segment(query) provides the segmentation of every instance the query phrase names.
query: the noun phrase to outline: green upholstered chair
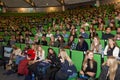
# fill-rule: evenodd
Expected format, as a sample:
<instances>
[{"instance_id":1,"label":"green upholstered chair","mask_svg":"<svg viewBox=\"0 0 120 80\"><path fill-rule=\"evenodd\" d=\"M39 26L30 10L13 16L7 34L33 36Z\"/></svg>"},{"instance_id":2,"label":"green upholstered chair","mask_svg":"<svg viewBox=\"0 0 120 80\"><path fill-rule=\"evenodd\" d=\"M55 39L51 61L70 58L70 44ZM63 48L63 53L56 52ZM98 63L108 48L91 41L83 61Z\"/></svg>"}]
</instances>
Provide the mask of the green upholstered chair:
<instances>
[{"instance_id":1,"label":"green upholstered chair","mask_svg":"<svg viewBox=\"0 0 120 80\"><path fill-rule=\"evenodd\" d=\"M99 38L102 39L102 31L96 31L98 35Z\"/></svg>"},{"instance_id":2,"label":"green upholstered chair","mask_svg":"<svg viewBox=\"0 0 120 80\"><path fill-rule=\"evenodd\" d=\"M117 47L118 45L120 48L120 40L116 40Z\"/></svg>"},{"instance_id":3,"label":"green upholstered chair","mask_svg":"<svg viewBox=\"0 0 120 80\"><path fill-rule=\"evenodd\" d=\"M101 39L100 42L102 46L103 50L105 47L105 41Z\"/></svg>"},{"instance_id":4,"label":"green upholstered chair","mask_svg":"<svg viewBox=\"0 0 120 80\"><path fill-rule=\"evenodd\" d=\"M101 71L101 55L97 53L94 53L94 59L97 63L97 69L96 78L99 78Z\"/></svg>"},{"instance_id":5,"label":"green upholstered chair","mask_svg":"<svg viewBox=\"0 0 120 80\"><path fill-rule=\"evenodd\" d=\"M47 57L48 51L49 46L42 46L42 48L45 52L45 57Z\"/></svg>"},{"instance_id":6,"label":"green upholstered chair","mask_svg":"<svg viewBox=\"0 0 120 80\"><path fill-rule=\"evenodd\" d=\"M21 51L22 49L23 51L26 46L26 44L20 44Z\"/></svg>"},{"instance_id":7,"label":"green upholstered chair","mask_svg":"<svg viewBox=\"0 0 120 80\"><path fill-rule=\"evenodd\" d=\"M91 40L89 39L85 39L85 40L88 44L88 49L90 49L91 45Z\"/></svg>"},{"instance_id":8,"label":"green upholstered chair","mask_svg":"<svg viewBox=\"0 0 120 80\"><path fill-rule=\"evenodd\" d=\"M71 58L74 64L75 65L78 72L81 70L83 59L84 55L85 54L81 51L72 50L72 54Z\"/></svg>"}]
</instances>

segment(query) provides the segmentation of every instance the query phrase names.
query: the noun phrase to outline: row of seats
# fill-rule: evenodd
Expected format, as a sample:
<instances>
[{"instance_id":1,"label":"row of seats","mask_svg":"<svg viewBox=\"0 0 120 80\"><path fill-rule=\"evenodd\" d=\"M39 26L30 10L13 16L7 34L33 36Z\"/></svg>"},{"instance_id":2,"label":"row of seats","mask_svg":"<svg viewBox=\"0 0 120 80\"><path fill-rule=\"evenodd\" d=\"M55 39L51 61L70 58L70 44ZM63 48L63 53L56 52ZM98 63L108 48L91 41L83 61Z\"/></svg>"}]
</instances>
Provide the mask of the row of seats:
<instances>
[{"instance_id":1,"label":"row of seats","mask_svg":"<svg viewBox=\"0 0 120 80\"><path fill-rule=\"evenodd\" d=\"M81 70L83 61L84 59L84 53L86 52L74 50L65 49L68 55L69 55L77 69L78 72ZM97 69L96 79L97 78L98 78L100 74L101 70L102 58L102 57L99 53L95 53L94 56L95 61L97 61L97 66L98 64ZM42 47L45 51L45 56L47 57L48 52L48 48L51 46L42 46ZM60 49L56 47L50 47L53 48L57 55L58 55ZM21 46L20 48L23 50L24 49L26 45L24 44L17 44L16 46L22 45ZM75 78L69 79L67 80L76 80L77 76ZM104 55L104 61L108 60L107 59L106 55L105 57ZM0 58L2 58L1 56Z\"/></svg>"}]
</instances>

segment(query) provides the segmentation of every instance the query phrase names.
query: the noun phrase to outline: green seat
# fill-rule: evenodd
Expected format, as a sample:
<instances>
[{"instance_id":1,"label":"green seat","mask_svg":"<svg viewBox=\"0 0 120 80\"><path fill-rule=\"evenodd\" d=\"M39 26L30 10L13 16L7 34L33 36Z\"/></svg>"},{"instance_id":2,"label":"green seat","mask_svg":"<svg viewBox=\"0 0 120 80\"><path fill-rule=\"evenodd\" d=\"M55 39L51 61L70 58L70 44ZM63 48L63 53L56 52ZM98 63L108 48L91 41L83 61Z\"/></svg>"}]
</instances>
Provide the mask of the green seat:
<instances>
[{"instance_id":1,"label":"green seat","mask_svg":"<svg viewBox=\"0 0 120 80\"><path fill-rule=\"evenodd\" d=\"M2 56L0 54L0 59L2 59Z\"/></svg>"},{"instance_id":2,"label":"green seat","mask_svg":"<svg viewBox=\"0 0 120 80\"><path fill-rule=\"evenodd\" d=\"M104 55L104 62L108 61L107 60L107 55Z\"/></svg>"},{"instance_id":3,"label":"green seat","mask_svg":"<svg viewBox=\"0 0 120 80\"><path fill-rule=\"evenodd\" d=\"M47 57L48 51L49 46L42 46L42 48L45 52L45 57Z\"/></svg>"},{"instance_id":4,"label":"green seat","mask_svg":"<svg viewBox=\"0 0 120 80\"><path fill-rule=\"evenodd\" d=\"M89 36L90 35L90 31L86 31L86 32L88 35Z\"/></svg>"},{"instance_id":5,"label":"green seat","mask_svg":"<svg viewBox=\"0 0 120 80\"><path fill-rule=\"evenodd\" d=\"M112 30L111 33L111 34L116 35L116 30Z\"/></svg>"},{"instance_id":6,"label":"green seat","mask_svg":"<svg viewBox=\"0 0 120 80\"><path fill-rule=\"evenodd\" d=\"M11 36L4 36L5 41L9 41L10 37Z\"/></svg>"},{"instance_id":7,"label":"green seat","mask_svg":"<svg viewBox=\"0 0 120 80\"><path fill-rule=\"evenodd\" d=\"M78 42L78 38L75 38L74 41L77 45Z\"/></svg>"},{"instance_id":8,"label":"green seat","mask_svg":"<svg viewBox=\"0 0 120 80\"><path fill-rule=\"evenodd\" d=\"M4 32L0 32L0 35L4 35Z\"/></svg>"},{"instance_id":9,"label":"green seat","mask_svg":"<svg viewBox=\"0 0 120 80\"><path fill-rule=\"evenodd\" d=\"M20 46L21 50L25 50L24 49L26 46L26 44L21 44Z\"/></svg>"},{"instance_id":10,"label":"green seat","mask_svg":"<svg viewBox=\"0 0 120 80\"><path fill-rule=\"evenodd\" d=\"M64 38L65 42L68 42L68 38Z\"/></svg>"},{"instance_id":11,"label":"green seat","mask_svg":"<svg viewBox=\"0 0 120 80\"><path fill-rule=\"evenodd\" d=\"M104 40L100 40L100 44L101 43L103 50L105 47L105 41Z\"/></svg>"},{"instance_id":12,"label":"green seat","mask_svg":"<svg viewBox=\"0 0 120 80\"><path fill-rule=\"evenodd\" d=\"M120 48L120 40L116 40L117 47L118 45Z\"/></svg>"},{"instance_id":13,"label":"green seat","mask_svg":"<svg viewBox=\"0 0 120 80\"><path fill-rule=\"evenodd\" d=\"M88 49L90 49L91 45L91 40L89 39L85 39L85 40L88 44Z\"/></svg>"},{"instance_id":14,"label":"green seat","mask_svg":"<svg viewBox=\"0 0 120 80\"><path fill-rule=\"evenodd\" d=\"M16 46L20 48L21 48L21 44L19 43L15 43Z\"/></svg>"},{"instance_id":15,"label":"green seat","mask_svg":"<svg viewBox=\"0 0 120 80\"><path fill-rule=\"evenodd\" d=\"M46 40L49 45L50 42L50 38L48 37L46 37Z\"/></svg>"},{"instance_id":16,"label":"green seat","mask_svg":"<svg viewBox=\"0 0 120 80\"><path fill-rule=\"evenodd\" d=\"M72 57L71 58L78 72L81 70L82 66L83 59L84 55L85 54L81 51L72 50Z\"/></svg>"},{"instance_id":17,"label":"green seat","mask_svg":"<svg viewBox=\"0 0 120 80\"><path fill-rule=\"evenodd\" d=\"M59 48L57 47L50 47L56 52L57 56L59 53Z\"/></svg>"},{"instance_id":18,"label":"green seat","mask_svg":"<svg viewBox=\"0 0 120 80\"><path fill-rule=\"evenodd\" d=\"M102 31L96 31L96 33L97 33L99 38L102 39Z\"/></svg>"},{"instance_id":19,"label":"green seat","mask_svg":"<svg viewBox=\"0 0 120 80\"><path fill-rule=\"evenodd\" d=\"M32 28L32 33L35 35L37 33L36 28Z\"/></svg>"},{"instance_id":20,"label":"green seat","mask_svg":"<svg viewBox=\"0 0 120 80\"><path fill-rule=\"evenodd\" d=\"M94 59L97 63L97 69L96 78L99 78L101 71L101 55L97 53L94 53Z\"/></svg>"}]
</instances>

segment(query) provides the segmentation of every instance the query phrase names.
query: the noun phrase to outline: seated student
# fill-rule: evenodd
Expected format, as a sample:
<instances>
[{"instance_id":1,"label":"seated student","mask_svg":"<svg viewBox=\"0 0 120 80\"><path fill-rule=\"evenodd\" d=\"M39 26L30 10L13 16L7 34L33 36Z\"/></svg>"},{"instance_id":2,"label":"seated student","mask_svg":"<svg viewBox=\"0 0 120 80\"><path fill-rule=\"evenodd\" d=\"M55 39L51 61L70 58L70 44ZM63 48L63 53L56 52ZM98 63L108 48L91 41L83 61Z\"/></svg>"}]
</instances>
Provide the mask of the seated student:
<instances>
[{"instance_id":1,"label":"seated student","mask_svg":"<svg viewBox=\"0 0 120 80\"><path fill-rule=\"evenodd\" d=\"M55 80L67 80L69 78L75 77L77 75L77 71L76 68L72 62L72 61L68 55L67 54L65 50L61 50L59 54L59 57L61 62L61 66L60 70L56 73Z\"/></svg>"},{"instance_id":2,"label":"seated student","mask_svg":"<svg viewBox=\"0 0 120 80\"><path fill-rule=\"evenodd\" d=\"M94 53L90 50L88 50L85 55L84 62L83 60L82 70L80 72L80 78L87 80L90 78L95 78L95 77L97 70L97 62L93 59L93 55Z\"/></svg>"},{"instance_id":3,"label":"seated student","mask_svg":"<svg viewBox=\"0 0 120 80\"><path fill-rule=\"evenodd\" d=\"M62 36L65 38L68 38L69 36L66 32L65 28L62 32Z\"/></svg>"},{"instance_id":4,"label":"seated student","mask_svg":"<svg viewBox=\"0 0 120 80\"><path fill-rule=\"evenodd\" d=\"M36 54L35 59L35 63L37 61L41 61L45 59L45 51L43 50L41 45L37 45Z\"/></svg>"},{"instance_id":5,"label":"seated student","mask_svg":"<svg viewBox=\"0 0 120 80\"><path fill-rule=\"evenodd\" d=\"M42 39L40 43L41 43L41 45L47 46L48 44L45 36L42 36Z\"/></svg>"},{"instance_id":6,"label":"seated student","mask_svg":"<svg viewBox=\"0 0 120 80\"><path fill-rule=\"evenodd\" d=\"M84 28L80 28L80 36L81 36L86 39L87 38L89 38L89 35L86 33Z\"/></svg>"},{"instance_id":7,"label":"seated student","mask_svg":"<svg viewBox=\"0 0 120 80\"><path fill-rule=\"evenodd\" d=\"M17 56L22 56L22 54L20 53L22 53L21 49L14 45L12 45L13 49L13 51L11 55L10 56L9 62L8 65L14 64L13 63L15 60L16 62Z\"/></svg>"},{"instance_id":8,"label":"seated student","mask_svg":"<svg viewBox=\"0 0 120 80\"><path fill-rule=\"evenodd\" d=\"M98 36L97 32L96 32L95 28L90 28L90 33L89 38L92 39L96 36Z\"/></svg>"},{"instance_id":9,"label":"seated student","mask_svg":"<svg viewBox=\"0 0 120 80\"><path fill-rule=\"evenodd\" d=\"M76 49L76 43L74 41L74 36L71 35L68 40L67 44L66 44L65 48L70 49Z\"/></svg>"},{"instance_id":10,"label":"seated student","mask_svg":"<svg viewBox=\"0 0 120 80\"><path fill-rule=\"evenodd\" d=\"M18 72L16 72L20 75L25 75L25 79L23 80L32 80L31 77L32 79L31 75L32 75L30 71L29 72L28 67L31 61L34 61L35 57L35 50L34 49L31 49L27 50L27 57L23 60L21 60L19 65L18 66Z\"/></svg>"},{"instance_id":11,"label":"seated student","mask_svg":"<svg viewBox=\"0 0 120 80\"><path fill-rule=\"evenodd\" d=\"M40 41L38 36L34 36L34 38L33 43L36 44L40 44Z\"/></svg>"},{"instance_id":12,"label":"seated student","mask_svg":"<svg viewBox=\"0 0 120 80\"><path fill-rule=\"evenodd\" d=\"M105 63L104 62L102 66L102 70L100 76L98 80L120 80L120 75L119 77L120 73L120 62L118 61L117 60L115 57L111 56L110 55Z\"/></svg>"},{"instance_id":13,"label":"seated student","mask_svg":"<svg viewBox=\"0 0 120 80\"><path fill-rule=\"evenodd\" d=\"M116 40L120 40L120 33L117 33L114 38Z\"/></svg>"},{"instance_id":14,"label":"seated student","mask_svg":"<svg viewBox=\"0 0 120 80\"><path fill-rule=\"evenodd\" d=\"M73 29L75 28L71 29L70 34L70 36L74 36L74 38L77 38L77 34L75 29Z\"/></svg>"},{"instance_id":15,"label":"seated student","mask_svg":"<svg viewBox=\"0 0 120 80\"><path fill-rule=\"evenodd\" d=\"M50 46L54 47L55 45L55 38L56 37L52 36L50 38L49 46Z\"/></svg>"},{"instance_id":16,"label":"seated student","mask_svg":"<svg viewBox=\"0 0 120 80\"><path fill-rule=\"evenodd\" d=\"M56 54L54 50L52 48L48 48L48 52L47 59L46 60L51 64L50 68L48 68L46 75L46 79L49 80L55 80L54 77L55 79L55 74L60 68L60 63L59 59Z\"/></svg>"},{"instance_id":17,"label":"seated student","mask_svg":"<svg viewBox=\"0 0 120 80\"><path fill-rule=\"evenodd\" d=\"M116 40L115 42L114 38L109 38L108 40L108 44L106 46L104 50L104 54L108 56L113 56L117 58L119 57L119 50L120 50L118 46L116 44Z\"/></svg>"},{"instance_id":18,"label":"seated student","mask_svg":"<svg viewBox=\"0 0 120 80\"><path fill-rule=\"evenodd\" d=\"M112 28L108 27L106 28L106 32L102 34L102 39L108 40L107 39L115 36L112 34L111 33L111 29Z\"/></svg>"},{"instance_id":19,"label":"seated student","mask_svg":"<svg viewBox=\"0 0 120 80\"><path fill-rule=\"evenodd\" d=\"M49 29L48 32L46 35L46 37L50 37L53 36L53 35Z\"/></svg>"},{"instance_id":20,"label":"seated student","mask_svg":"<svg viewBox=\"0 0 120 80\"><path fill-rule=\"evenodd\" d=\"M102 54L103 50L102 49L102 45L100 44L100 40L98 36L95 36L93 39L91 46L91 50L95 53L99 53Z\"/></svg>"},{"instance_id":21,"label":"seated student","mask_svg":"<svg viewBox=\"0 0 120 80\"><path fill-rule=\"evenodd\" d=\"M76 50L83 51L87 51L88 49L88 44L87 43L82 36L80 36L76 47Z\"/></svg>"},{"instance_id":22,"label":"seated student","mask_svg":"<svg viewBox=\"0 0 120 80\"><path fill-rule=\"evenodd\" d=\"M58 37L58 38L55 43L55 47L58 47L63 48L65 45L65 41L63 36L61 35L59 36Z\"/></svg>"}]
</instances>

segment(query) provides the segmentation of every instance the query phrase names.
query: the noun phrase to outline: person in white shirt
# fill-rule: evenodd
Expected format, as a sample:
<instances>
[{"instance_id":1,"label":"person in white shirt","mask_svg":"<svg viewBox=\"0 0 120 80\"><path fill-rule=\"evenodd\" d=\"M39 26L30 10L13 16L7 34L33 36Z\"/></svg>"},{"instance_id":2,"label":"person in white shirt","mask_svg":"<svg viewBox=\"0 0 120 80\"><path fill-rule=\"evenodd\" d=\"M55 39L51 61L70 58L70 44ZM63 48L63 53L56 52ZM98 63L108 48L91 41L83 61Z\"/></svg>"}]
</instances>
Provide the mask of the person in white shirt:
<instances>
[{"instance_id":1,"label":"person in white shirt","mask_svg":"<svg viewBox=\"0 0 120 80\"><path fill-rule=\"evenodd\" d=\"M108 44L106 46L104 50L104 54L108 56L113 56L117 58L119 57L119 50L120 50L116 43L117 42L113 39L115 38L109 38L108 40Z\"/></svg>"},{"instance_id":2,"label":"person in white shirt","mask_svg":"<svg viewBox=\"0 0 120 80\"><path fill-rule=\"evenodd\" d=\"M53 35L49 29L47 34L46 37L50 37L53 36Z\"/></svg>"}]
</instances>

